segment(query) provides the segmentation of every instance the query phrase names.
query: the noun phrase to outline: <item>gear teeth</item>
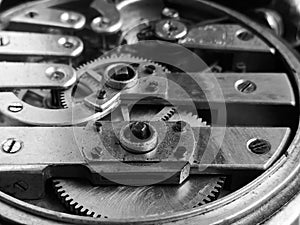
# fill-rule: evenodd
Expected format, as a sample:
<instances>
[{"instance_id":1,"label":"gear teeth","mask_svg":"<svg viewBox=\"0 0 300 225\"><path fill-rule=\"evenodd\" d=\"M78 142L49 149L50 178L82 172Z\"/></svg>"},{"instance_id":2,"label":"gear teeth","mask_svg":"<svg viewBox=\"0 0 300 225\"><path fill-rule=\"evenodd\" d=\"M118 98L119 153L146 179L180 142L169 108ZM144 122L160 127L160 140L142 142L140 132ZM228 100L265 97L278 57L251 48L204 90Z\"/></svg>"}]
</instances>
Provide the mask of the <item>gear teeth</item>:
<instances>
[{"instance_id":1,"label":"gear teeth","mask_svg":"<svg viewBox=\"0 0 300 225\"><path fill-rule=\"evenodd\" d=\"M68 105L64 97L64 93L63 92L59 92L59 96L60 102L62 108L67 109L68 107Z\"/></svg>"},{"instance_id":2,"label":"gear teeth","mask_svg":"<svg viewBox=\"0 0 300 225\"><path fill-rule=\"evenodd\" d=\"M155 119L165 121L163 122L170 121L172 122L181 120L186 122L192 126L193 127L208 127L207 123L200 118L196 115L195 115L190 112L181 112L176 109L178 108L172 107L165 107L154 117Z\"/></svg>"},{"instance_id":3,"label":"gear teeth","mask_svg":"<svg viewBox=\"0 0 300 225\"><path fill-rule=\"evenodd\" d=\"M166 122L167 121L172 117L175 115L176 111L175 107L174 109L173 107L162 119L162 121Z\"/></svg>"},{"instance_id":4,"label":"gear teeth","mask_svg":"<svg viewBox=\"0 0 300 225\"><path fill-rule=\"evenodd\" d=\"M62 181L56 180L58 181L53 181L53 185L57 194L59 197L61 201L65 206L71 213L83 216L91 217L96 218L109 218L106 216L104 216L100 214L96 213L96 211L90 209L86 206L81 205L79 202L77 202L72 198L66 192L64 189L64 181ZM223 187L225 182L226 177L222 177L214 176L215 177L210 177L212 183L211 184L210 182L211 186L209 189L205 188L206 189L205 194L203 192L199 191L198 195L199 196L194 198L193 202L188 203L187 207L191 208L195 208L209 203L215 200L219 197L220 191Z\"/></svg>"},{"instance_id":5,"label":"gear teeth","mask_svg":"<svg viewBox=\"0 0 300 225\"><path fill-rule=\"evenodd\" d=\"M88 82L90 88L91 85L91 89L99 86L99 83L95 83L94 79L86 78L90 76L84 76L84 72L90 68L92 68L97 65L113 63L118 62L139 63L151 63L155 65L160 68L160 70L166 72L164 73L169 73L169 72L165 67L150 60L138 57L132 56L129 54L124 54L120 53L120 54L105 55L90 61L77 67L76 70L78 75L77 78L79 80L83 79ZM60 97L61 104L63 108L71 108L72 103L72 99L71 98L72 89L69 89L69 90L62 92L62 94Z\"/></svg>"},{"instance_id":6,"label":"gear teeth","mask_svg":"<svg viewBox=\"0 0 300 225\"><path fill-rule=\"evenodd\" d=\"M196 207L204 205L214 201L219 197L220 192L223 187L224 186L226 177L219 177L219 180L216 182L215 186L210 192L203 200L198 203L198 205L193 206L193 208L197 208Z\"/></svg>"},{"instance_id":7,"label":"gear teeth","mask_svg":"<svg viewBox=\"0 0 300 225\"><path fill-rule=\"evenodd\" d=\"M52 181L53 185L52 185L56 193L56 194L63 205L72 213L78 215L96 218L102 218L102 216L94 212L87 209L82 206L67 194L65 190L63 190L63 187L58 180L54 180ZM107 218L105 215L103 218Z\"/></svg>"}]
</instances>

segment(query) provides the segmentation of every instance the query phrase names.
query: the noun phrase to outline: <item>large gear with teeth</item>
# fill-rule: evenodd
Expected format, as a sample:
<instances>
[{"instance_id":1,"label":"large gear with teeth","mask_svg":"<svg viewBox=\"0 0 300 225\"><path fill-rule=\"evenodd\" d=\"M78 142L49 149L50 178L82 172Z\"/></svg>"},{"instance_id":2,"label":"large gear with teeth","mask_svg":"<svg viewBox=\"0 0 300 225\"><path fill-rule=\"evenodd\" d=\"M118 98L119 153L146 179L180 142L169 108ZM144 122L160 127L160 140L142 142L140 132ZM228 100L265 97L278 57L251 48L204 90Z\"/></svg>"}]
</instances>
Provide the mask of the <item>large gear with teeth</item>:
<instances>
[{"instance_id":1,"label":"large gear with teeth","mask_svg":"<svg viewBox=\"0 0 300 225\"><path fill-rule=\"evenodd\" d=\"M215 176L205 176L201 178L197 177L192 177L186 182L180 186L163 186L129 187L124 186L108 187L94 187L88 181L65 180L54 180L54 188L59 198L66 207L72 212L79 215L114 219L126 218L125 219L135 218L137 216L142 217L154 215L164 215L165 213L176 212L181 210L188 209L209 203L217 198L221 189L224 185L224 181L223 177Z\"/></svg>"},{"instance_id":2,"label":"large gear with teeth","mask_svg":"<svg viewBox=\"0 0 300 225\"><path fill-rule=\"evenodd\" d=\"M82 101L83 98L93 93L97 92L102 88L103 84L103 75L105 68L111 65L122 63L133 65L136 70L140 73L146 73L150 72L154 75L168 72L166 68L148 59L140 58L132 56L129 54L124 54L120 53L118 54L113 54L109 56L104 56L85 64L81 66L77 69L78 79L77 85L73 88L62 92L60 92L60 97L61 105L65 108L72 107L72 104L76 104Z\"/></svg>"},{"instance_id":3,"label":"large gear with teeth","mask_svg":"<svg viewBox=\"0 0 300 225\"><path fill-rule=\"evenodd\" d=\"M116 186L110 187L92 186L87 180L74 180L70 179L58 180L53 180L53 186L57 196L70 212L80 215L99 218L118 219L129 219L138 216L144 217L154 215L163 215L166 213L175 212L187 209L191 209L195 207L209 203L217 199L220 191L224 185L225 177L219 176L204 176L200 177L192 177L180 186L166 185L157 185L142 187ZM182 111L174 107L165 107L160 112L155 115L151 115L151 113L136 114L129 119L134 120L142 120L183 121L187 123L192 127L198 129L201 127L208 127L207 123L197 116L189 112Z\"/></svg>"},{"instance_id":4,"label":"large gear with teeth","mask_svg":"<svg viewBox=\"0 0 300 225\"><path fill-rule=\"evenodd\" d=\"M299 220L300 196L299 192L300 178L300 128L299 123L300 61L290 48L267 29L257 24L261 21L291 43L297 34L285 26L300 18L277 9L279 0L246 3L226 2L231 9L210 1L200 0L42 0L38 1L0 0L0 127L0 224L150 224L292 224ZM253 17L249 19L234 10L239 10ZM296 0L285 0L294 8ZM10 3L21 3L8 9Z\"/></svg>"}]
</instances>

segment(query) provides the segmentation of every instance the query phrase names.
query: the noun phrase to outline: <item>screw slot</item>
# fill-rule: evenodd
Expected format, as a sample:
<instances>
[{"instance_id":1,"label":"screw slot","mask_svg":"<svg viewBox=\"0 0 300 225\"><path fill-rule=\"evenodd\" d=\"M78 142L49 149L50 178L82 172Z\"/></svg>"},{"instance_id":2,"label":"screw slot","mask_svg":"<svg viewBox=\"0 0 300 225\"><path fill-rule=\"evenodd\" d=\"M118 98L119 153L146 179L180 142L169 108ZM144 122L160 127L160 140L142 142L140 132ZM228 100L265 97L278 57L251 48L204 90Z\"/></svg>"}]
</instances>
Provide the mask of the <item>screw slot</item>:
<instances>
[{"instance_id":1,"label":"screw slot","mask_svg":"<svg viewBox=\"0 0 300 225\"><path fill-rule=\"evenodd\" d=\"M59 39L58 42L59 44L65 48L70 49L71 49L78 45L78 42L73 38L69 37L65 38L67 37L63 37Z\"/></svg>"},{"instance_id":2,"label":"screw slot","mask_svg":"<svg viewBox=\"0 0 300 225\"><path fill-rule=\"evenodd\" d=\"M80 22L81 16L79 14L70 12L66 12L62 14L61 17L61 21L67 23L72 24L76 24L79 20Z\"/></svg>"},{"instance_id":3,"label":"screw slot","mask_svg":"<svg viewBox=\"0 0 300 225\"><path fill-rule=\"evenodd\" d=\"M238 31L237 30L236 36L237 38L243 41L249 41L253 39L254 37L254 36L250 31L243 29Z\"/></svg>"},{"instance_id":4,"label":"screw slot","mask_svg":"<svg viewBox=\"0 0 300 225\"><path fill-rule=\"evenodd\" d=\"M23 147L23 142L14 138L10 138L6 140L2 143L2 149L5 153L12 154L19 152Z\"/></svg>"},{"instance_id":5,"label":"screw slot","mask_svg":"<svg viewBox=\"0 0 300 225\"><path fill-rule=\"evenodd\" d=\"M268 153L271 149L271 143L263 139L254 138L254 139L249 140L247 143L247 149L256 154L264 154Z\"/></svg>"},{"instance_id":6,"label":"screw slot","mask_svg":"<svg viewBox=\"0 0 300 225\"><path fill-rule=\"evenodd\" d=\"M23 109L23 104L21 103L13 103L8 106L8 110L13 113L17 113L22 111Z\"/></svg>"},{"instance_id":7,"label":"screw slot","mask_svg":"<svg viewBox=\"0 0 300 225\"><path fill-rule=\"evenodd\" d=\"M101 28L106 27L110 25L111 21L109 18L105 17L96 17L92 22L92 26L98 27Z\"/></svg>"},{"instance_id":8,"label":"screw slot","mask_svg":"<svg viewBox=\"0 0 300 225\"><path fill-rule=\"evenodd\" d=\"M130 125L130 130L134 137L140 140L146 140L150 138L151 136L151 132L150 128L148 124L144 122L135 122L131 124Z\"/></svg>"},{"instance_id":9,"label":"screw slot","mask_svg":"<svg viewBox=\"0 0 300 225\"><path fill-rule=\"evenodd\" d=\"M162 15L167 18L178 18L179 16L179 12L177 10L169 8L164 8L162 12Z\"/></svg>"},{"instance_id":10,"label":"screw slot","mask_svg":"<svg viewBox=\"0 0 300 225\"><path fill-rule=\"evenodd\" d=\"M254 82L247 80L240 80L236 82L235 85L236 90L240 91L242 93L249 94L255 92L257 90L257 86Z\"/></svg>"},{"instance_id":11,"label":"screw slot","mask_svg":"<svg viewBox=\"0 0 300 225\"><path fill-rule=\"evenodd\" d=\"M6 36L0 36L0 48L2 46L6 46L10 43L10 39Z\"/></svg>"},{"instance_id":12,"label":"screw slot","mask_svg":"<svg viewBox=\"0 0 300 225\"><path fill-rule=\"evenodd\" d=\"M53 81L61 81L65 79L67 75L66 75L65 71L61 70L63 69L52 67L50 67L46 70L46 74L49 79Z\"/></svg>"},{"instance_id":13,"label":"screw slot","mask_svg":"<svg viewBox=\"0 0 300 225\"><path fill-rule=\"evenodd\" d=\"M31 11L27 13L26 14L25 16L29 18L33 18L32 19L40 15L39 14L38 12Z\"/></svg>"}]
</instances>

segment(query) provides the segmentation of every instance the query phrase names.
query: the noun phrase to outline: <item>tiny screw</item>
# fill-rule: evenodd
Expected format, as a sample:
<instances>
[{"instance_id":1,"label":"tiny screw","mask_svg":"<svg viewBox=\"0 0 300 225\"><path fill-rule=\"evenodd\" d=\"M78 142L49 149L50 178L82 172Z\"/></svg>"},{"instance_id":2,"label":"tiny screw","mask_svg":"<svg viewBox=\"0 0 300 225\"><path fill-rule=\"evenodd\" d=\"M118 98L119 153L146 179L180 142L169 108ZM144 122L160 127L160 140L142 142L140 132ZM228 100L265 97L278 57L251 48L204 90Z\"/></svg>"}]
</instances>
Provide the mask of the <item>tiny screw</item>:
<instances>
[{"instance_id":1,"label":"tiny screw","mask_svg":"<svg viewBox=\"0 0 300 225\"><path fill-rule=\"evenodd\" d=\"M16 181L18 182L14 183L13 187L14 185L14 189L15 188L22 192L24 192L28 190L29 186L26 182L22 181Z\"/></svg>"},{"instance_id":2,"label":"tiny screw","mask_svg":"<svg viewBox=\"0 0 300 225\"><path fill-rule=\"evenodd\" d=\"M14 138L10 138L6 140L2 143L2 150L7 153L9 154L13 154L19 152L23 147L23 142Z\"/></svg>"},{"instance_id":3,"label":"tiny screw","mask_svg":"<svg viewBox=\"0 0 300 225\"><path fill-rule=\"evenodd\" d=\"M63 37L58 40L59 45L63 46L64 48L71 49L78 45L78 41L75 39L71 37Z\"/></svg>"},{"instance_id":4,"label":"tiny screw","mask_svg":"<svg viewBox=\"0 0 300 225\"><path fill-rule=\"evenodd\" d=\"M50 79L53 80L59 81L64 79L66 75L64 72L57 70L55 72L54 70L52 74L51 72Z\"/></svg>"},{"instance_id":5,"label":"tiny screw","mask_svg":"<svg viewBox=\"0 0 300 225\"><path fill-rule=\"evenodd\" d=\"M97 95L97 99L102 100L106 98L107 98L107 92L104 90L100 90Z\"/></svg>"},{"instance_id":6,"label":"tiny screw","mask_svg":"<svg viewBox=\"0 0 300 225\"><path fill-rule=\"evenodd\" d=\"M29 12L25 15L25 16L32 19L37 17L38 16L40 15L36 12L32 11L31 11Z\"/></svg>"},{"instance_id":7,"label":"tiny screw","mask_svg":"<svg viewBox=\"0 0 300 225\"><path fill-rule=\"evenodd\" d=\"M271 150L271 146L270 142L267 141L263 139L255 139L257 138L249 140L247 144L247 148L251 151L256 154L263 154L267 153Z\"/></svg>"},{"instance_id":8,"label":"tiny screw","mask_svg":"<svg viewBox=\"0 0 300 225\"><path fill-rule=\"evenodd\" d=\"M97 26L101 28L103 27L107 27L111 22L109 18L105 17L97 17L93 20L92 25Z\"/></svg>"},{"instance_id":9,"label":"tiny screw","mask_svg":"<svg viewBox=\"0 0 300 225\"><path fill-rule=\"evenodd\" d=\"M8 106L8 110L13 113L17 113L23 110L23 104L21 103L13 103Z\"/></svg>"},{"instance_id":10,"label":"tiny screw","mask_svg":"<svg viewBox=\"0 0 300 225\"><path fill-rule=\"evenodd\" d=\"M146 91L154 92L158 90L158 86L159 86L158 82L154 81L151 81L146 89L148 90Z\"/></svg>"},{"instance_id":11,"label":"tiny screw","mask_svg":"<svg viewBox=\"0 0 300 225\"><path fill-rule=\"evenodd\" d=\"M66 12L61 15L61 19L62 21L70 24L74 24L78 22L81 18L81 16L79 14L75 13Z\"/></svg>"},{"instance_id":12,"label":"tiny screw","mask_svg":"<svg viewBox=\"0 0 300 225\"><path fill-rule=\"evenodd\" d=\"M141 140L145 140L149 138L150 138L151 134L150 128L148 124L144 122L134 122L130 125L130 129L132 133L134 136L135 137Z\"/></svg>"},{"instance_id":13,"label":"tiny screw","mask_svg":"<svg viewBox=\"0 0 300 225\"><path fill-rule=\"evenodd\" d=\"M66 48L70 48L69 49L74 47L74 44L68 41L66 42L62 45Z\"/></svg>"},{"instance_id":14,"label":"tiny screw","mask_svg":"<svg viewBox=\"0 0 300 225\"><path fill-rule=\"evenodd\" d=\"M0 47L6 46L10 43L10 39L6 36L0 36Z\"/></svg>"},{"instance_id":15,"label":"tiny screw","mask_svg":"<svg viewBox=\"0 0 300 225\"><path fill-rule=\"evenodd\" d=\"M252 92L256 91L257 87L255 83L251 81L247 80L240 80L236 82L235 86L237 90L243 93L247 94L254 93Z\"/></svg>"},{"instance_id":16,"label":"tiny screw","mask_svg":"<svg viewBox=\"0 0 300 225\"><path fill-rule=\"evenodd\" d=\"M171 18L178 18L179 16L178 10L177 12L175 9L168 8L164 8L162 12L162 14L164 17Z\"/></svg>"},{"instance_id":17,"label":"tiny screw","mask_svg":"<svg viewBox=\"0 0 300 225\"><path fill-rule=\"evenodd\" d=\"M187 123L183 121L177 121L173 127L173 130L176 132L183 132L185 128L187 125Z\"/></svg>"}]
</instances>

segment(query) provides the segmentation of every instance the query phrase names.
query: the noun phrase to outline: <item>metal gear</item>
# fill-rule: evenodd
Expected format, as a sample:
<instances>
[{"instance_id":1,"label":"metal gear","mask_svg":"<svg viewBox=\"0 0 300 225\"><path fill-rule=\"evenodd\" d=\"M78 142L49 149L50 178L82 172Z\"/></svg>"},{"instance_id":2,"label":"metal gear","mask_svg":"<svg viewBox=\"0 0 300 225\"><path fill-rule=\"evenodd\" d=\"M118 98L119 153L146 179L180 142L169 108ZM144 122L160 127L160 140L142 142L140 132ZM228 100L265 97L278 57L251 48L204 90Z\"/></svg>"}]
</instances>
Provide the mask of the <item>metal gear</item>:
<instances>
[{"instance_id":1,"label":"metal gear","mask_svg":"<svg viewBox=\"0 0 300 225\"><path fill-rule=\"evenodd\" d=\"M189 209L211 202L217 198L224 183L224 178L217 176L205 176L201 178L190 177L188 181L179 186L159 186L137 187L116 186L114 187L95 187L86 181L78 180L54 180L54 188L59 198L66 207L73 213L84 216L119 219L117 218L132 218L155 215L162 215L171 212L177 212L185 209Z\"/></svg>"},{"instance_id":2,"label":"metal gear","mask_svg":"<svg viewBox=\"0 0 300 225\"><path fill-rule=\"evenodd\" d=\"M78 82L74 90L74 88L69 89L60 93L60 99L61 105L65 108L71 107L73 103L81 102L83 98L89 95L98 91L102 88L102 82L103 76L94 70L101 71L110 65L118 63L126 63L131 64L135 66L139 73L151 73L151 75L168 72L166 68L158 64L151 61L152 60L142 58L134 57L129 54L121 54L113 54L109 56L104 56L97 59L81 66L77 70L78 78Z\"/></svg>"},{"instance_id":3,"label":"metal gear","mask_svg":"<svg viewBox=\"0 0 300 225\"><path fill-rule=\"evenodd\" d=\"M88 181L82 180L53 180L54 189L61 202L73 213L84 216L107 218L134 218L137 216L142 216L161 215L165 213L174 212L195 207L206 204L213 201L218 197L219 193L223 186L225 178L220 176L204 176L200 177L191 177L183 184L179 186L165 185L142 187L129 187L125 186L105 187L96 187L91 185ZM154 119L166 121L175 121L180 120L188 123L195 127L202 127L207 126L206 122L191 113L177 111L175 107L166 107L153 117L149 114L145 114L140 117L135 117L134 120L144 119L147 120Z\"/></svg>"},{"instance_id":4,"label":"metal gear","mask_svg":"<svg viewBox=\"0 0 300 225\"><path fill-rule=\"evenodd\" d=\"M178 121L183 121L187 123L192 127L210 127L206 124L208 123L202 120L204 119L197 117L199 116L195 115L191 112L189 112L183 111L174 107L164 107L155 117L164 121L171 121L169 122Z\"/></svg>"}]
</instances>

